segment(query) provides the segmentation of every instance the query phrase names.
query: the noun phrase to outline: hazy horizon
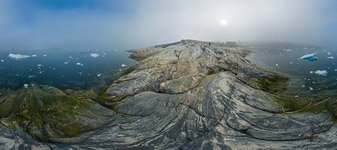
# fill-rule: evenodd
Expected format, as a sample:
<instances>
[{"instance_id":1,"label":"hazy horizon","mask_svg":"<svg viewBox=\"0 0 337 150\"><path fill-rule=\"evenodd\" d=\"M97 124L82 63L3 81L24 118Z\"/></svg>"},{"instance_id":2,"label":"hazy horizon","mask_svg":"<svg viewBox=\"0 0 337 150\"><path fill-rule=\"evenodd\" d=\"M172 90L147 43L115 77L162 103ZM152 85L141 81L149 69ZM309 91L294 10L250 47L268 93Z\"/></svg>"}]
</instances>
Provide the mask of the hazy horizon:
<instances>
[{"instance_id":1,"label":"hazy horizon","mask_svg":"<svg viewBox=\"0 0 337 150\"><path fill-rule=\"evenodd\" d=\"M123 0L37 0L22 1L18 0L0 0L0 45L0 49L68 48L73 49L131 49L149 46L157 44L174 42L183 39L193 39L207 41L276 41L315 45L326 47L337 47L336 29L337 23L337 2L332 0L272 0L253 0L249 1L239 0L214 0L210 1L200 0L164 0L160 1L150 0L127 1Z\"/></svg>"}]
</instances>

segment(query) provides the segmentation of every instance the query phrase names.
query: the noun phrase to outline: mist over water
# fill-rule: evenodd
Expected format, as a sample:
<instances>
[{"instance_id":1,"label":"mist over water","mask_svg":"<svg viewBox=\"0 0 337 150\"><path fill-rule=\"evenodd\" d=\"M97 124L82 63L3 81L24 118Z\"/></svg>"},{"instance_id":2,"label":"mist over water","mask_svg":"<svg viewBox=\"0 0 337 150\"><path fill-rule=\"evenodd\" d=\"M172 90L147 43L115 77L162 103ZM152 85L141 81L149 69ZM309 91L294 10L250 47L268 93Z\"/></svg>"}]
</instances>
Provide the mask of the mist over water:
<instances>
[{"instance_id":1,"label":"mist over water","mask_svg":"<svg viewBox=\"0 0 337 150\"><path fill-rule=\"evenodd\" d=\"M142 0L136 1L112 0L62 0L58 1L50 0L32 0L28 1L12 0L0 0L0 49L31 48L66 48L81 49L90 48L109 49L113 47L121 49L130 49L149 46L154 44L178 41L182 39L195 39L209 41L249 41L253 40L288 41L293 43L308 44L333 48L337 47L336 31L337 21L337 2L333 0L249 0L213 0L209 1L201 0Z\"/></svg>"},{"instance_id":2,"label":"mist over water","mask_svg":"<svg viewBox=\"0 0 337 150\"><path fill-rule=\"evenodd\" d=\"M301 47L286 47L274 48L267 53L257 53L256 63L267 64L270 68L300 76L304 76L321 80L335 75L334 66L336 62L332 59L326 59L328 51L337 54L337 32L335 28L337 24L337 2L333 0L249 0L213 0L209 1L201 0L142 0L136 1L112 0L32 0L28 1L12 0L0 0L0 78L2 87L18 88L28 83L48 84L62 88L72 87L77 88L86 88L99 79L100 74L114 74L125 67L121 67L122 64L130 65L135 62L127 58L127 53L114 51L114 47L121 51L145 47L165 43L175 42L184 39L194 39L208 41L236 41L240 43L249 41L286 42L317 46L322 47L308 50ZM310 52L317 53L320 59L316 62L304 62L298 58ZM38 56L20 60L9 59L8 55L17 53L24 55L37 55ZM318 70L328 70L328 77L318 77L309 72ZM101 57L94 58L90 57L90 53L98 53ZM314 86L311 80L306 87ZM283 49L293 49L293 52L287 52Z\"/></svg>"}]
</instances>

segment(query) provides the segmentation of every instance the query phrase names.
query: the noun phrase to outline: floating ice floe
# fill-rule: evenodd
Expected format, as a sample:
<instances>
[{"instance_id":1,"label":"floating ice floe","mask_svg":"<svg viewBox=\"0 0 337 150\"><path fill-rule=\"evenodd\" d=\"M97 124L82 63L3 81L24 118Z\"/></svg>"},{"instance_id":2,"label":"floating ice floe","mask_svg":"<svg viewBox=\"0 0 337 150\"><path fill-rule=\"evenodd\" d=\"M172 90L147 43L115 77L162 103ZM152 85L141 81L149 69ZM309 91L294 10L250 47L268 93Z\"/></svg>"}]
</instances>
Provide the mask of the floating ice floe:
<instances>
[{"instance_id":1,"label":"floating ice floe","mask_svg":"<svg viewBox=\"0 0 337 150\"><path fill-rule=\"evenodd\" d=\"M94 58L96 58L100 56L99 54L95 53L91 53L90 56Z\"/></svg>"},{"instance_id":2,"label":"floating ice floe","mask_svg":"<svg viewBox=\"0 0 337 150\"><path fill-rule=\"evenodd\" d=\"M312 62L312 61L316 61L317 59L316 55L318 54L316 53L310 53L312 54L307 54L301 57L301 59Z\"/></svg>"},{"instance_id":3,"label":"floating ice floe","mask_svg":"<svg viewBox=\"0 0 337 150\"><path fill-rule=\"evenodd\" d=\"M311 91L315 90L311 87L309 87L309 90Z\"/></svg>"},{"instance_id":4,"label":"floating ice floe","mask_svg":"<svg viewBox=\"0 0 337 150\"><path fill-rule=\"evenodd\" d=\"M9 57L16 60L27 58L28 58L32 56L28 55L14 54L11 53L7 56Z\"/></svg>"},{"instance_id":5,"label":"floating ice floe","mask_svg":"<svg viewBox=\"0 0 337 150\"><path fill-rule=\"evenodd\" d=\"M75 64L78 66L85 66L83 64L78 62L78 63Z\"/></svg>"},{"instance_id":6,"label":"floating ice floe","mask_svg":"<svg viewBox=\"0 0 337 150\"><path fill-rule=\"evenodd\" d=\"M28 89L26 88L28 88L28 84L24 84L24 88Z\"/></svg>"},{"instance_id":7,"label":"floating ice floe","mask_svg":"<svg viewBox=\"0 0 337 150\"><path fill-rule=\"evenodd\" d=\"M29 75L28 78L35 78L35 75Z\"/></svg>"},{"instance_id":8,"label":"floating ice floe","mask_svg":"<svg viewBox=\"0 0 337 150\"><path fill-rule=\"evenodd\" d=\"M287 49L284 51L289 52L293 52L293 49Z\"/></svg>"},{"instance_id":9,"label":"floating ice floe","mask_svg":"<svg viewBox=\"0 0 337 150\"><path fill-rule=\"evenodd\" d=\"M37 57L37 55L35 54L33 54L32 57Z\"/></svg>"},{"instance_id":10,"label":"floating ice floe","mask_svg":"<svg viewBox=\"0 0 337 150\"><path fill-rule=\"evenodd\" d=\"M65 64L66 65L70 62L67 61L63 63Z\"/></svg>"},{"instance_id":11,"label":"floating ice floe","mask_svg":"<svg viewBox=\"0 0 337 150\"><path fill-rule=\"evenodd\" d=\"M40 64L37 64L37 67L42 67L44 65Z\"/></svg>"},{"instance_id":12,"label":"floating ice floe","mask_svg":"<svg viewBox=\"0 0 337 150\"><path fill-rule=\"evenodd\" d=\"M334 59L336 57L332 56L328 56L327 59Z\"/></svg>"},{"instance_id":13,"label":"floating ice floe","mask_svg":"<svg viewBox=\"0 0 337 150\"><path fill-rule=\"evenodd\" d=\"M43 57L46 57L48 55L44 54Z\"/></svg>"},{"instance_id":14,"label":"floating ice floe","mask_svg":"<svg viewBox=\"0 0 337 150\"><path fill-rule=\"evenodd\" d=\"M128 65L122 64L121 67L126 67Z\"/></svg>"},{"instance_id":15,"label":"floating ice floe","mask_svg":"<svg viewBox=\"0 0 337 150\"><path fill-rule=\"evenodd\" d=\"M325 70L318 70L314 72L316 74L322 76L327 76L328 72Z\"/></svg>"},{"instance_id":16,"label":"floating ice floe","mask_svg":"<svg viewBox=\"0 0 337 150\"><path fill-rule=\"evenodd\" d=\"M4 60L1 60L1 62L4 62Z\"/></svg>"},{"instance_id":17,"label":"floating ice floe","mask_svg":"<svg viewBox=\"0 0 337 150\"><path fill-rule=\"evenodd\" d=\"M99 77L103 74L97 74L97 77Z\"/></svg>"}]
</instances>

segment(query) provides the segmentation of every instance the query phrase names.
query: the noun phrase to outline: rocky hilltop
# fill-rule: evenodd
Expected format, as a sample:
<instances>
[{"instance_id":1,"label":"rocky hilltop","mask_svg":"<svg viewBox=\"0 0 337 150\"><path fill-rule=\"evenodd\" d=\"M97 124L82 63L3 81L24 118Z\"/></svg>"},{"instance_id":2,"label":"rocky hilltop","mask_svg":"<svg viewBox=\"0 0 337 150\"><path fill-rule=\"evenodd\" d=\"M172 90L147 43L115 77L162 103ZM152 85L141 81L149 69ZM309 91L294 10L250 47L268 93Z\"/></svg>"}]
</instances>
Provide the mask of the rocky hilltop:
<instances>
[{"instance_id":1,"label":"rocky hilltop","mask_svg":"<svg viewBox=\"0 0 337 150\"><path fill-rule=\"evenodd\" d=\"M24 94L9 95L0 99L0 114L2 118L0 128L0 142L1 148L8 149L34 148L47 149L62 149L67 148L80 149L189 149L301 149L336 148L337 127L333 121L331 111L301 111L297 113L286 113L291 109L279 101L283 99L280 94L286 90L288 78L272 72L263 70L252 64L245 58L249 51L239 47L229 47L225 44L187 40L183 40L179 42L151 47L133 51L131 57L139 61L137 65L130 68L117 80L103 92L86 97L87 94L68 95L61 91L36 87L27 91L20 91ZM34 96L34 93L43 93L44 97ZM44 110L42 106L47 106L51 109ZM30 111L42 108L41 112ZM53 95L53 99L47 99L48 95ZM70 100L66 105L61 101ZM61 125L68 122L69 126Z\"/></svg>"}]
</instances>

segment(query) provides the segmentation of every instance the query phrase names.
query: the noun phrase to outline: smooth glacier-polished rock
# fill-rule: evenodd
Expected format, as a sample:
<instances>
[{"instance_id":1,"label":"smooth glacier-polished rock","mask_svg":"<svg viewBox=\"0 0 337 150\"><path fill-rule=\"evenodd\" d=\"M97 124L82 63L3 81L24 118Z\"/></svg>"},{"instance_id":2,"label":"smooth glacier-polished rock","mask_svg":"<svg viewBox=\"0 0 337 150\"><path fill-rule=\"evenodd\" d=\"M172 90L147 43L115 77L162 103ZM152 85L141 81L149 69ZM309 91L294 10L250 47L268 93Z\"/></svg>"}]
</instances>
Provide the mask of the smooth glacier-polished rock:
<instances>
[{"instance_id":1,"label":"smooth glacier-polished rock","mask_svg":"<svg viewBox=\"0 0 337 150\"><path fill-rule=\"evenodd\" d=\"M111 122L103 128L87 133L85 138L77 143L57 144L31 143L40 146L48 145L47 148L58 149L64 149L68 148L75 149L318 149L322 148L329 149L336 149L337 127L333 122L331 114L327 112L317 113L306 112L287 114L282 106L273 101L274 94L265 90L270 88L260 88L252 82L252 78L271 75L271 73L260 69L245 59L245 52L243 48L237 47L229 47L220 43L203 42L191 40L184 40L180 42L141 49L133 53L132 57L140 61L132 72L121 77L106 90L106 94L114 98L119 97L123 99L119 103L116 114L111 118ZM9 143L6 148L16 148L10 139L6 139L7 135L1 135L0 143ZM27 138L22 138L24 143Z\"/></svg>"}]
</instances>

